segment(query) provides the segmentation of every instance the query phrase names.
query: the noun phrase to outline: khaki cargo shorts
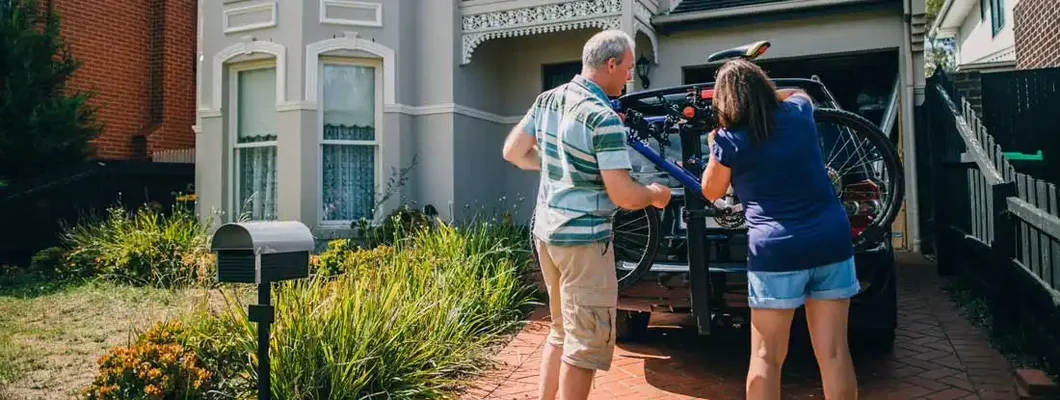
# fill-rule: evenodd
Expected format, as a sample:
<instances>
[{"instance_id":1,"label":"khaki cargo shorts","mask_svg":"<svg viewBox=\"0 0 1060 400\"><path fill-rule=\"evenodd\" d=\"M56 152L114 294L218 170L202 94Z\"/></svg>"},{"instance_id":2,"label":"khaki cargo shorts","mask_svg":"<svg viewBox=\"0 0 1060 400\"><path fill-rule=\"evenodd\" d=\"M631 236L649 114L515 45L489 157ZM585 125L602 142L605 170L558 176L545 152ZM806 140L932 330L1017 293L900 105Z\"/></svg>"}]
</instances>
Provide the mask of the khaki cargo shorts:
<instances>
[{"instance_id":1,"label":"khaki cargo shorts","mask_svg":"<svg viewBox=\"0 0 1060 400\"><path fill-rule=\"evenodd\" d=\"M594 370L609 370L614 352L616 311L618 291L613 249L606 243L572 246L549 245L536 238L541 270L547 289L551 318L551 328L547 339L550 344L562 347L562 361L574 366Z\"/></svg>"}]
</instances>

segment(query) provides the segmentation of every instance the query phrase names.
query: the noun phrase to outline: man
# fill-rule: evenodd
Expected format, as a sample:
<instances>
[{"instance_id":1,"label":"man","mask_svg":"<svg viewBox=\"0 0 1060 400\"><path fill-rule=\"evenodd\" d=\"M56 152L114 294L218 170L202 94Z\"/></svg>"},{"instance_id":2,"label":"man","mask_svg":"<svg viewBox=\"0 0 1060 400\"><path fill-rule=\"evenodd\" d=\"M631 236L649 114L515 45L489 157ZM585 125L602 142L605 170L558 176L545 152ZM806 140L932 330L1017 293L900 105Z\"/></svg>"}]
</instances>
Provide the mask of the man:
<instances>
[{"instance_id":1,"label":"man","mask_svg":"<svg viewBox=\"0 0 1060 400\"><path fill-rule=\"evenodd\" d=\"M542 272L547 289L552 323L543 357L539 387L539 399L554 399L558 393L561 400L587 399L595 370L609 370L614 349L617 288L614 254L611 245L611 216L616 208L637 209L652 206L664 208L670 200L670 189L658 184L643 186L633 181L630 175L631 164L625 142L625 129L618 115L611 109L608 96L620 96L634 66L634 42L628 34L613 29L595 34L584 46L582 56L583 70L569 82L540 94L527 114L506 138L503 151L504 159L525 170L542 170L533 229Z\"/></svg>"}]
</instances>

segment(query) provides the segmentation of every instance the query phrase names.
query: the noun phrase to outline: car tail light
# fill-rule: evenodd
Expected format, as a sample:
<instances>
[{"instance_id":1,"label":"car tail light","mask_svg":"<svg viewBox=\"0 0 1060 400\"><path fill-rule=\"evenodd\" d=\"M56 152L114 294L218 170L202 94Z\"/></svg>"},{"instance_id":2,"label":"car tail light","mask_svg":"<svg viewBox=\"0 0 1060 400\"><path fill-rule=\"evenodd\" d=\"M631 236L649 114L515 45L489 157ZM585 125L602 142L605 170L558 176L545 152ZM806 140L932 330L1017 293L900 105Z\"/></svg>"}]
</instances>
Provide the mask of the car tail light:
<instances>
[{"instance_id":1,"label":"car tail light","mask_svg":"<svg viewBox=\"0 0 1060 400\"><path fill-rule=\"evenodd\" d=\"M861 234L873 221L881 210L881 191L879 187L876 183L869 180L863 181L846 186L841 197L843 205L850 220L851 228L851 236L855 237Z\"/></svg>"}]
</instances>

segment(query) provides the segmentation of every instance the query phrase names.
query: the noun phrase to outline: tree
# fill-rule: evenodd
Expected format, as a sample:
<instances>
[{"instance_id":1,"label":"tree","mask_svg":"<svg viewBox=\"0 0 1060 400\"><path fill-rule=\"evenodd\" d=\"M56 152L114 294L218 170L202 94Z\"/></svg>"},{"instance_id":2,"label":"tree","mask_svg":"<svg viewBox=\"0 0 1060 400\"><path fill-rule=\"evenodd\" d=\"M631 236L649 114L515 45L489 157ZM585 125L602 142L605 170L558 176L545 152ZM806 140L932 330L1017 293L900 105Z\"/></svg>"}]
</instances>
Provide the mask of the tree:
<instances>
[{"instance_id":1,"label":"tree","mask_svg":"<svg viewBox=\"0 0 1060 400\"><path fill-rule=\"evenodd\" d=\"M90 152L90 142L102 130L96 119L97 108L87 103L94 93L68 88L66 83L81 65L73 56L71 50L60 34L60 19L58 15L39 6L36 0L0 0L0 179L23 179L66 167L83 161Z\"/></svg>"}]
</instances>

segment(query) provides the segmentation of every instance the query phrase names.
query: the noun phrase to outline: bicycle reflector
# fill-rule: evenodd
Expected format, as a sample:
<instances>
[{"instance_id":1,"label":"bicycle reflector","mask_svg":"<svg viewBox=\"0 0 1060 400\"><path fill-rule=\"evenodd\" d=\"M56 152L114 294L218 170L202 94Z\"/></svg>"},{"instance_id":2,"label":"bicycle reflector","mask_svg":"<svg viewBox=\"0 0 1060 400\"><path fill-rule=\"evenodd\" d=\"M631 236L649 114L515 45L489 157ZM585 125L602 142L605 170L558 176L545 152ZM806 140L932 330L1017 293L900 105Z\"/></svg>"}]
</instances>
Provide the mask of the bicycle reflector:
<instances>
[{"instance_id":1,"label":"bicycle reflector","mask_svg":"<svg viewBox=\"0 0 1060 400\"><path fill-rule=\"evenodd\" d=\"M856 237L862 233L868 226L870 226L881 210L881 191L878 185L870 180L865 180L847 186L843 191L841 198L842 202L850 221L851 227L851 236Z\"/></svg>"}]
</instances>

